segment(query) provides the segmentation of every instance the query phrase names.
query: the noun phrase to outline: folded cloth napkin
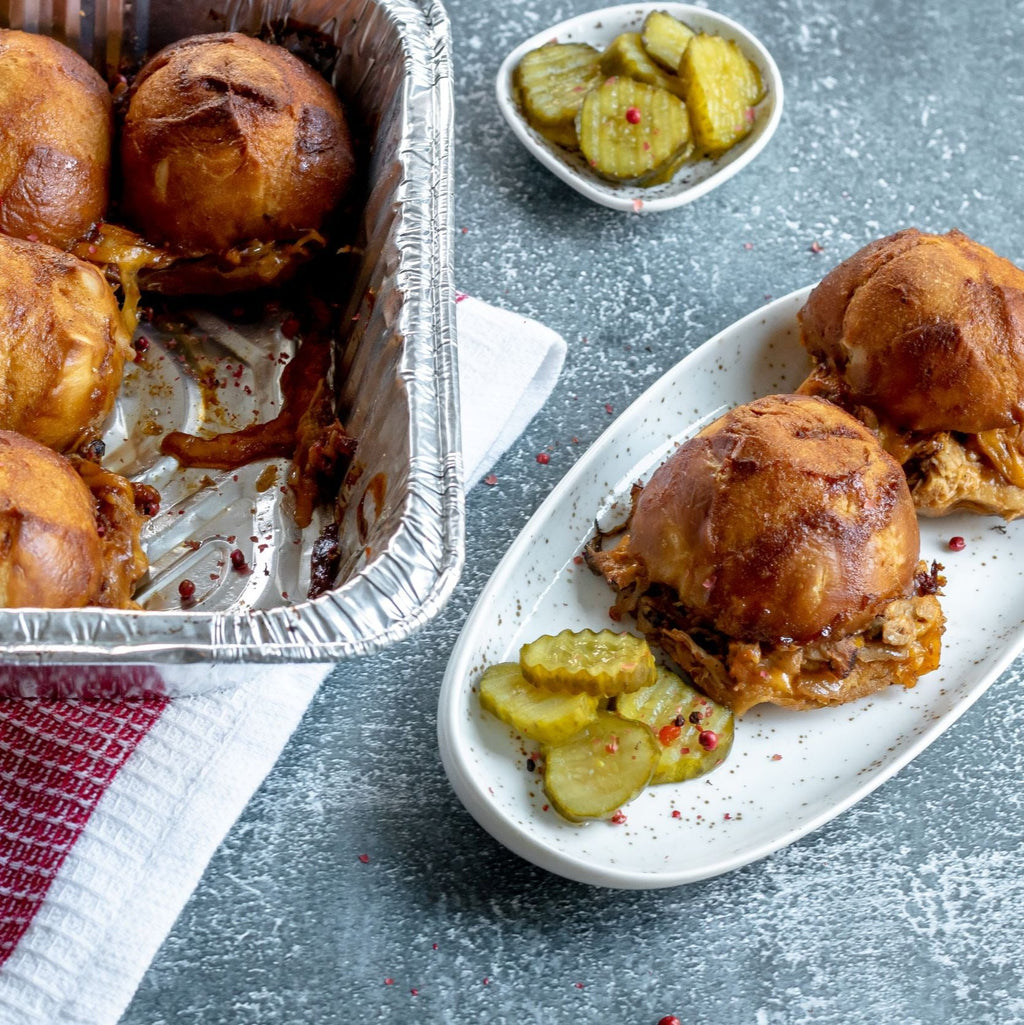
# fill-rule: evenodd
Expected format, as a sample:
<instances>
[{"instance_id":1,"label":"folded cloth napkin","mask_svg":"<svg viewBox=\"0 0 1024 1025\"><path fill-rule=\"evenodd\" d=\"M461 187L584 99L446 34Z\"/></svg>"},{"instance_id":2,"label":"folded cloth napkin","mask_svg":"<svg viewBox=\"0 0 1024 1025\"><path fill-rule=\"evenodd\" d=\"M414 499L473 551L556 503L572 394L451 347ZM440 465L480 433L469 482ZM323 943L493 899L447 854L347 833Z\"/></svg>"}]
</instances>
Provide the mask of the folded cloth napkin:
<instances>
[{"instance_id":1,"label":"folded cloth napkin","mask_svg":"<svg viewBox=\"0 0 1024 1025\"><path fill-rule=\"evenodd\" d=\"M105 673L153 674L172 684L174 674L208 674L214 690L195 697L102 704L8 700L0 703L0 1021L7 1025L112 1025L120 1018L146 969L222 839L274 763L330 667L317 665L253 666L208 665L181 667L92 667L99 689ZM460 295L456 313L466 487L476 482L519 434L550 394L566 355L564 339L541 324ZM27 673L68 672L44 667Z\"/></svg>"}]
</instances>

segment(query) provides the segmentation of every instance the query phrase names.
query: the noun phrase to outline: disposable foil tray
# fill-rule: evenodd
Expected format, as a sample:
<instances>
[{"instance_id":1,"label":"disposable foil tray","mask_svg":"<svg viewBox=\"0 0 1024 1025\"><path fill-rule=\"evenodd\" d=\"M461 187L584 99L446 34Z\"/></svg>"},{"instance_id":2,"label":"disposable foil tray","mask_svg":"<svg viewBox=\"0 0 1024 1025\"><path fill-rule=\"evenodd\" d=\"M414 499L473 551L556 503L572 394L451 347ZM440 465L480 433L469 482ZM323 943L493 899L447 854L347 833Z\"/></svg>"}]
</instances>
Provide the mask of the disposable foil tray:
<instances>
[{"instance_id":1,"label":"disposable foil tray","mask_svg":"<svg viewBox=\"0 0 1024 1025\"><path fill-rule=\"evenodd\" d=\"M265 26L296 26L325 40L333 61L325 73L363 126L368 167L357 270L331 298L349 295L344 336L338 340L333 381L344 426L358 441L358 474L350 474L341 494L340 569L331 590L308 599L312 547L333 512L326 510L300 531L291 513L286 460L259 462L231 472L187 469L160 453L160 437L169 431L224 431L275 416L281 400L280 372L294 352L285 310L243 324L195 303L187 345L144 324L146 360L130 365L107 436L104 465L161 491L161 510L144 528L143 541L152 567L136 596L142 610L0 610L0 661L8 666L49 663L325 662L370 653L406 636L441 609L462 568L464 516L455 352L450 159L452 111L449 28L443 8L432 0L258 0L242 3L219 0L1 0L0 24L54 36L78 51L108 78L176 39L203 32L234 30L259 35ZM194 605L184 608L177 587L184 578L197 583ZM246 572L238 573L229 556L238 548L246 559Z\"/></svg>"}]
</instances>

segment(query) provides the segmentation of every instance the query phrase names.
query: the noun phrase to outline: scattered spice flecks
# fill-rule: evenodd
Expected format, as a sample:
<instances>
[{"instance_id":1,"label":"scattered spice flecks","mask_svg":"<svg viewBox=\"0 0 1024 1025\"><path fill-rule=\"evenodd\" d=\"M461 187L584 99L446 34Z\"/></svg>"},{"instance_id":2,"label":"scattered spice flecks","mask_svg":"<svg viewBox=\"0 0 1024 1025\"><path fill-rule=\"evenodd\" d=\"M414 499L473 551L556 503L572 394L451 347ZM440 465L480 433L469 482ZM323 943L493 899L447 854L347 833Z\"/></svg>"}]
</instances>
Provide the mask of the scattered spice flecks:
<instances>
[{"instance_id":1,"label":"scattered spice flecks","mask_svg":"<svg viewBox=\"0 0 1024 1025\"><path fill-rule=\"evenodd\" d=\"M416 988L410 988L410 994L413 996L418 996L420 991Z\"/></svg>"},{"instance_id":2,"label":"scattered spice flecks","mask_svg":"<svg viewBox=\"0 0 1024 1025\"><path fill-rule=\"evenodd\" d=\"M671 817L674 819L679 819L682 817L682 813L678 809L674 809L671 813Z\"/></svg>"},{"instance_id":3,"label":"scattered spice flecks","mask_svg":"<svg viewBox=\"0 0 1024 1025\"><path fill-rule=\"evenodd\" d=\"M638 198L633 200L632 207L634 212L639 213L642 209L644 204L642 200Z\"/></svg>"},{"instance_id":4,"label":"scattered spice flecks","mask_svg":"<svg viewBox=\"0 0 1024 1025\"><path fill-rule=\"evenodd\" d=\"M537 453L536 460L540 465L547 465L550 461L550 457L548 453L544 452Z\"/></svg>"},{"instance_id":5,"label":"scattered spice flecks","mask_svg":"<svg viewBox=\"0 0 1024 1025\"><path fill-rule=\"evenodd\" d=\"M363 853L358 855L358 859L361 863L365 864L369 863L370 859L368 854Z\"/></svg>"},{"instance_id":6,"label":"scattered spice flecks","mask_svg":"<svg viewBox=\"0 0 1024 1025\"><path fill-rule=\"evenodd\" d=\"M751 250L754 248L754 244L748 241L743 244L743 248L746 250Z\"/></svg>"},{"instance_id":7,"label":"scattered spice flecks","mask_svg":"<svg viewBox=\"0 0 1024 1025\"><path fill-rule=\"evenodd\" d=\"M394 979L390 977L386 977L384 981L385 986L389 986L394 985Z\"/></svg>"},{"instance_id":8,"label":"scattered spice flecks","mask_svg":"<svg viewBox=\"0 0 1024 1025\"><path fill-rule=\"evenodd\" d=\"M606 403L604 407L606 412L610 415L614 412L614 406L610 403Z\"/></svg>"},{"instance_id":9,"label":"scattered spice flecks","mask_svg":"<svg viewBox=\"0 0 1024 1025\"><path fill-rule=\"evenodd\" d=\"M774 761L778 761L782 760L782 755L777 753L771 756L771 760Z\"/></svg>"},{"instance_id":10,"label":"scattered spice flecks","mask_svg":"<svg viewBox=\"0 0 1024 1025\"><path fill-rule=\"evenodd\" d=\"M584 984L581 982L577 982L574 984L576 988L581 990L584 988Z\"/></svg>"},{"instance_id":11,"label":"scattered spice flecks","mask_svg":"<svg viewBox=\"0 0 1024 1025\"><path fill-rule=\"evenodd\" d=\"M809 250L815 254L823 252L824 247L816 240L810 245Z\"/></svg>"},{"instance_id":12,"label":"scattered spice flecks","mask_svg":"<svg viewBox=\"0 0 1024 1025\"><path fill-rule=\"evenodd\" d=\"M952 551L961 551L965 549L966 545L966 541L964 537L960 536L952 536L948 542L948 548Z\"/></svg>"},{"instance_id":13,"label":"scattered spice flecks","mask_svg":"<svg viewBox=\"0 0 1024 1025\"><path fill-rule=\"evenodd\" d=\"M575 565L582 565L585 561L583 555L578 554L573 557L573 561Z\"/></svg>"},{"instance_id":14,"label":"scattered spice flecks","mask_svg":"<svg viewBox=\"0 0 1024 1025\"><path fill-rule=\"evenodd\" d=\"M496 475L492 473L485 477L483 481L487 486L493 486L498 483L498 479Z\"/></svg>"},{"instance_id":15,"label":"scattered spice flecks","mask_svg":"<svg viewBox=\"0 0 1024 1025\"><path fill-rule=\"evenodd\" d=\"M484 977L482 981L483 985L485 985L486 986L490 984L490 980L488 977Z\"/></svg>"}]
</instances>

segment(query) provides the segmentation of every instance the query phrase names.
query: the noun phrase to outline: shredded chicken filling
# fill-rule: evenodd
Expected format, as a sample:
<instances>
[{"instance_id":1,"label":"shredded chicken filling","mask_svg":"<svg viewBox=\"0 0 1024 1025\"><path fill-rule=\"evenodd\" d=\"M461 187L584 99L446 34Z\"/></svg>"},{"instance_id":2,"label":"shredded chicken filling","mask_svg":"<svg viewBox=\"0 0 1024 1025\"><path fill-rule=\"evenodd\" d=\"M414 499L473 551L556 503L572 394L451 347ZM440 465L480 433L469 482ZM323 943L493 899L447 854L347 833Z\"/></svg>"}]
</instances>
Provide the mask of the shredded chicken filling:
<instances>
[{"instance_id":1,"label":"shredded chicken filling","mask_svg":"<svg viewBox=\"0 0 1024 1025\"><path fill-rule=\"evenodd\" d=\"M894 599L861 632L841 637L821 637L807 644L730 639L679 603L673 590L663 585L650 583L640 562L626 553L624 543L605 551L601 547L607 535L599 533L586 551L587 563L617 591L614 617L634 616L641 632L679 665L709 697L732 708L737 715L764 701L795 708L811 708L854 700L894 683L911 688L920 676L938 667L944 619L936 594L941 583L938 565L919 564L911 595Z\"/></svg>"}]
</instances>

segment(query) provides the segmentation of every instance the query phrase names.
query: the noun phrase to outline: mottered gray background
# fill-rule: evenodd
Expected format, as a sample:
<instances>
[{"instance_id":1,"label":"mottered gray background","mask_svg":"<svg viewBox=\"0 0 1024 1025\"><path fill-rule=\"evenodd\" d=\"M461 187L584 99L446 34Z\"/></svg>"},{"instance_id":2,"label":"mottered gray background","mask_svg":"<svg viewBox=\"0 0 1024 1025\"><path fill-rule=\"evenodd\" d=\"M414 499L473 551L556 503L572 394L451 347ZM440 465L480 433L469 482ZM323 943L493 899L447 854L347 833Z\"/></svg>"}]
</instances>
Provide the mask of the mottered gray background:
<instances>
[{"instance_id":1,"label":"mottered gray background","mask_svg":"<svg viewBox=\"0 0 1024 1025\"><path fill-rule=\"evenodd\" d=\"M785 109L777 135L753 165L692 206L646 217L591 206L527 155L499 117L492 84L504 53L545 26L590 9L585 2L448 0L456 68L455 191L457 286L478 297L543 321L569 342L564 372L546 407L468 500L466 568L452 600L426 629L382 654L341 665L332 673L277 765L225 841L144 979L122 1025L358 1025L369 1022L648 1025L671 1013L690 1025L1024 1022L1024 849L1021 841L1024 752L1020 659L950 730L893 779L828 825L760 862L700 884L650 893L589 888L548 874L506 851L476 825L455 798L441 767L435 739L437 694L449 652L478 592L528 517L615 415L689 351L767 300L811 283L866 242L907 225L939 232L956 226L1004 256L1024 265L1024 3L999 0L954 4L939 0L728 0L716 8L760 36L777 60L785 83Z\"/></svg>"}]
</instances>

